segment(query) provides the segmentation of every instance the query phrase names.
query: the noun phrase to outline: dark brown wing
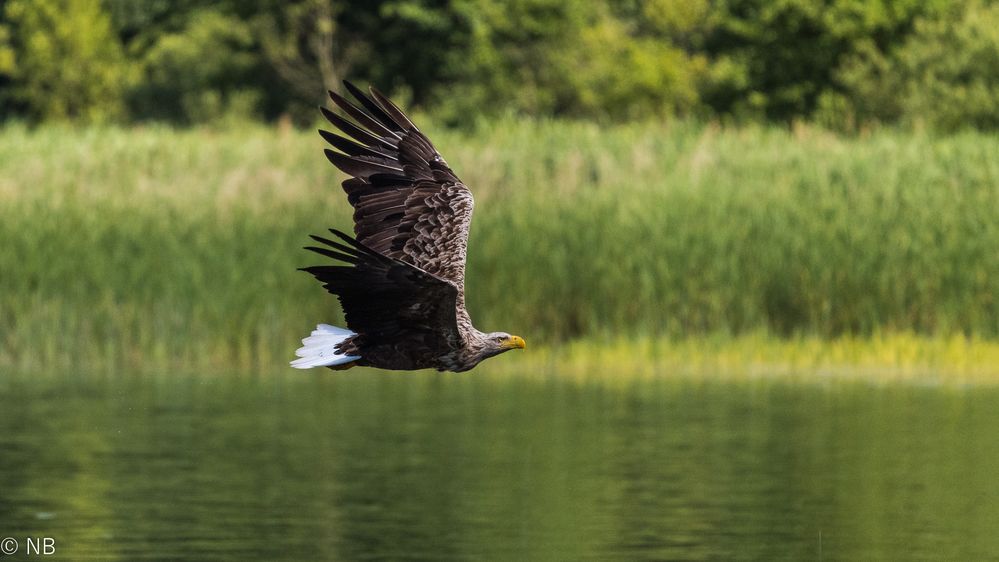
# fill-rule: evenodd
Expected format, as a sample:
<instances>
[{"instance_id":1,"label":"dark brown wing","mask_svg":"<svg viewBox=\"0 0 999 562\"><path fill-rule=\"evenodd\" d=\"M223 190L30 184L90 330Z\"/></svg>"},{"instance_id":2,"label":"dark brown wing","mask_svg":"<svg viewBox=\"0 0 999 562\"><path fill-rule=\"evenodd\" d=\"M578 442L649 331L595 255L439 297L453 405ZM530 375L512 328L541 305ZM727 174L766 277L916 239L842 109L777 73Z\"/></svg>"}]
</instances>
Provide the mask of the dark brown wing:
<instances>
[{"instance_id":1,"label":"dark brown wing","mask_svg":"<svg viewBox=\"0 0 999 562\"><path fill-rule=\"evenodd\" d=\"M395 355L402 355L412 360L414 365L420 365L458 347L460 342L456 321L457 288L449 283L400 260L384 256L340 231L331 230L343 243L336 242L317 236L311 237L325 246L305 248L342 262L347 265L327 265L302 268L316 277L329 292L337 296L343 308L348 327L359 334L361 349L393 349Z\"/></svg>"},{"instance_id":2,"label":"dark brown wing","mask_svg":"<svg viewBox=\"0 0 999 562\"><path fill-rule=\"evenodd\" d=\"M344 136L321 130L320 134L338 151L326 149L326 156L337 168L351 176L342 185L354 210L354 230L358 241L375 251L410 264L463 288L467 241L473 206L472 194L455 175L425 135L421 133L397 106L372 87L369 97L349 82L345 82L346 89L360 102L360 107L330 91L331 99L352 121L322 108L323 114Z\"/></svg>"}]
</instances>

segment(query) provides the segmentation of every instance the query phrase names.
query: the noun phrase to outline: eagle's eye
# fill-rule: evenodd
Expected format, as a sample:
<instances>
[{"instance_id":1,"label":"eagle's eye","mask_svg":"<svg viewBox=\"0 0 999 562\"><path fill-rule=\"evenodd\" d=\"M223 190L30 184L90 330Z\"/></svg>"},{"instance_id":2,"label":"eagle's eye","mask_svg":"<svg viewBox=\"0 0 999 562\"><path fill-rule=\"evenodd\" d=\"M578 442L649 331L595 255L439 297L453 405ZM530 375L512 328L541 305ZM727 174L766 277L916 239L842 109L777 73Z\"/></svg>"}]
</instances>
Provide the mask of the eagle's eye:
<instances>
[{"instance_id":1,"label":"eagle's eye","mask_svg":"<svg viewBox=\"0 0 999 562\"><path fill-rule=\"evenodd\" d=\"M504 341L505 338L502 336L497 336L493 339L497 342L501 342Z\"/></svg>"}]
</instances>

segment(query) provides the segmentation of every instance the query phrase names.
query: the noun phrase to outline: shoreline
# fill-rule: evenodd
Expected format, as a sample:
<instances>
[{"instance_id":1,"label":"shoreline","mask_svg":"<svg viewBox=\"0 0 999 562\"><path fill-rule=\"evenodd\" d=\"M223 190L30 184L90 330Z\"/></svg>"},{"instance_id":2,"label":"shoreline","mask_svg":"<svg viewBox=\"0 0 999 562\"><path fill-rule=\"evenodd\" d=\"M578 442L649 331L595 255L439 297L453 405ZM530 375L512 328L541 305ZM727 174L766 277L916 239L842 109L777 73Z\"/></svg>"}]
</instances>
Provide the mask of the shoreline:
<instances>
[{"instance_id":1,"label":"shoreline","mask_svg":"<svg viewBox=\"0 0 999 562\"><path fill-rule=\"evenodd\" d=\"M539 345L487 360L468 373L444 373L448 377L479 376L515 377L609 383L663 380L676 380L728 382L775 381L806 384L824 384L851 381L880 385L898 384L954 387L999 385L999 341L955 336L923 336L907 332L863 337L820 338L808 336L781 338L765 334L695 336L676 340L663 337L640 337L608 339L590 338L552 345ZM79 360L57 355L41 359L22 356L0 355L0 376L71 371L116 377L190 375L215 377L221 374L255 377L283 376L293 350L290 346L283 355L276 345L250 351L244 344L164 356L161 350L115 349L110 353L95 353ZM321 373L302 375L365 376L381 373L398 377L404 373L357 368L337 374ZM416 371L411 374L437 374L432 371ZM114 347L97 346L107 351Z\"/></svg>"}]
</instances>

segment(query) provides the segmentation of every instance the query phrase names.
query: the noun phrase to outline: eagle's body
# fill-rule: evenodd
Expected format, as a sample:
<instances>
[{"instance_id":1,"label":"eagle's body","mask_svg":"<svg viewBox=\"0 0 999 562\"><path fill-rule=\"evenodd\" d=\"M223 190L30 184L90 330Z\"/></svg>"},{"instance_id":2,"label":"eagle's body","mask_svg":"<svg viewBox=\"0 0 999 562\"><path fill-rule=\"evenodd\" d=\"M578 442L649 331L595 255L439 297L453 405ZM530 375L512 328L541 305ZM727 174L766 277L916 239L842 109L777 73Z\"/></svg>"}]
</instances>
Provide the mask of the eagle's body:
<instances>
[{"instance_id":1,"label":"eagle's body","mask_svg":"<svg viewBox=\"0 0 999 562\"><path fill-rule=\"evenodd\" d=\"M340 152L326 149L328 160L351 177L341 183L354 210L354 237L332 229L337 241L311 236L323 246L306 248L343 263L304 268L341 300L349 330L320 324L297 352L300 358L291 364L300 368L323 366L341 370L356 365L398 370L428 369L467 371L484 359L525 345L523 339L504 333L483 333L474 328L464 305L464 274L468 236L474 202L470 190L461 182L429 141L393 103L372 88L370 98L348 82L344 84L363 107L357 107L331 91L331 100L357 123L323 109L324 116L350 139L323 130L319 133Z\"/></svg>"}]
</instances>

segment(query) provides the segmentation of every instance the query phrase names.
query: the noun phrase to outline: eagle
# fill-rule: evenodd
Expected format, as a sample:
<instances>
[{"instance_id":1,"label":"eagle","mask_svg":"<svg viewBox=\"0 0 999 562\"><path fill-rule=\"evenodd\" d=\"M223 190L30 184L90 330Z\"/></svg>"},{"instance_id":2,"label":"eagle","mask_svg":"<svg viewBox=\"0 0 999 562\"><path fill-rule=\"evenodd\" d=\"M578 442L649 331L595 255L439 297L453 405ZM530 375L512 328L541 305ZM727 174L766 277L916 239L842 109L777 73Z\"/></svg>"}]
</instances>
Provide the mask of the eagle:
<instances>
[{"instance_id":1,"label":"eagle","mask_svg":"<svg viewBox=\"0 0 999 562\"><path fill-rule=\"evenodd\" d=\"M349 176L341 185L353 210L354 236L330 228L331 238L310 235L319 245L304 248L335 261L302 269L320 281L328 292L336 295L343 308L347 329L320 323L302 343L291 366L299 368L327 367L338 371L359 365L392 370L433 369L458 372L470 370L483 360L513 349L525 349L525 339L505 332L482 333L473 326L465 306L464 285L467 243L473 208L473 195L446 163L430 141L396 105L372 86L367 95L350 82L343 82L356 104L330 90L329 97L344 116L320 106L321 113L342 135L320 129L319 134L336 150L324 149L329 162Z\"/></svg>"}]
</instances>

